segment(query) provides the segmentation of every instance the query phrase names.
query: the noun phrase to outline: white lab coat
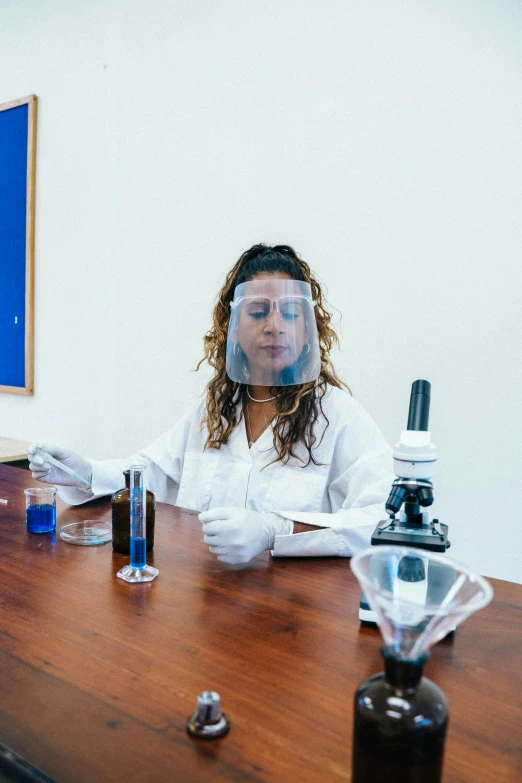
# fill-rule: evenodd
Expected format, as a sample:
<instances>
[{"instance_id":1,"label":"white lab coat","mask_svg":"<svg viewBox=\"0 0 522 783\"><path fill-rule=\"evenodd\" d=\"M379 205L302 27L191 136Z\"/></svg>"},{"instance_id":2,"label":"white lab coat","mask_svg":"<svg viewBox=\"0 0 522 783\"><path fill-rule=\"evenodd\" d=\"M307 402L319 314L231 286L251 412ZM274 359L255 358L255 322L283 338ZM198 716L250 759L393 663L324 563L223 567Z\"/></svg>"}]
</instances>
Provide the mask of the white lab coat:
<instances>
[{"instance_id":1,"label":"white lab coat","mask_svg":"<svg viewBox=\"0 0 522 783\"><path fill-rule=\"evenodd\" d=\"M310 464L304 468L295 459L284 465L280 462L271 463L275 456L272 427L268 428L249 450L244 420L233 430L227 443L218 450L203 450L207 432L201 425L205 401L194 404L175 426L142 451L123 459L98 461L92 460L92 493L68 487L59 487L59 495L72 505L115 492L124 484L122 472L134 464L147 465L147 484L159 501L198 511L231 506L276 513L293 521L320 526L321 530L276 537L273 554L277 556L350 556L368 545L376 524L385 517L384 507L393 479L391 450L374 422L361 405L346 392L330 386L321 404L329 423L320 415L316 425L317 441L313 452L318 465ZM307 460L307 451L301 446L295 450Z\"/></svg>"}]
</instances>

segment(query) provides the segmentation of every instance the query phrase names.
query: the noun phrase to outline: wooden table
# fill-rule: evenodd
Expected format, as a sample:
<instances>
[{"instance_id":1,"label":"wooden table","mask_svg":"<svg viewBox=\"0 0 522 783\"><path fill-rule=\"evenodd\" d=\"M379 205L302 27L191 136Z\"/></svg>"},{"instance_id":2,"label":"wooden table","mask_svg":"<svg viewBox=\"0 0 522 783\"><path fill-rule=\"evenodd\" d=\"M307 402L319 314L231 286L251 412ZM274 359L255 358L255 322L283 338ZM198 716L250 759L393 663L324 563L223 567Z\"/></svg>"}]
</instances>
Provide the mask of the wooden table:
<instances>
[{"instance_id":1,"label":"wooden table","mask_svg":"<svg viewBox=\"0 0 522 783\"><path fill-rule=\"evenodd\" d=\"M0 742L57 783L167 782L220 781L243 783L350 780L353 695L358 682L381 669L379 632L359 626L357 615L360 591L345 559L271 559L267 553L244 567L221 565L204 544L196 514L158 503L155 551L149 561L161 570L159 578L147 585L128 585L114 576L126 558L112 553L110 545L90 548L70 546L49 534L30 534L25 531L23 489L33 481L27 471L0 465L0 497L10 499L7 507L0 504ZM464 623L452 640L437 644L425 672L443 688L450 702L450 722L445 759L445 783L515 783L522 780L522 586L493 579L494 602ZM232 724L229 735L213 742L192 739L185 732L185 720L195 707L197 694L206 688L218 691ZM110 520L110 504L105 500L72 509L59 502L58 525L87 518Z\"/></svg>"},{"instance_id":2,"label":"wooden table","mask_svg":"<svg viewBox=\"0 0 522 783\"><path fill-rule=\"evenodd\" d=\"M10 438L0 437L0 463L11 462L22 460L27 460L27 449L31 442L12 439Z\"/></svg>"}]
</instances>

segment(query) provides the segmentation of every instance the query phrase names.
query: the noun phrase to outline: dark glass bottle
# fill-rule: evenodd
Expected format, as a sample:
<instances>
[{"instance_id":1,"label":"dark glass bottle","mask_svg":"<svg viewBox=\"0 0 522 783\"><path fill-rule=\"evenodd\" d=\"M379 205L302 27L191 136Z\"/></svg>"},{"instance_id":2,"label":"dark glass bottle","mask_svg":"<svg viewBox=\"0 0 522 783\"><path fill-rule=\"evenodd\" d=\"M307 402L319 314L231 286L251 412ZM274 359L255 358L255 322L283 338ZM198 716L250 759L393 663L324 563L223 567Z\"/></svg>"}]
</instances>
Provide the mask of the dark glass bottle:
<instances>
[{"instance_id":1,"label":"dark glass bottle","mask_svg":"<svg viewBox=\"0 0 522 783\"><path fill-rule=\"evenodd\" d=\"M130 469L123 472L126 486L113 494L112 499L112 545L115 552L126 554L130 554ZM146 552L152 551L154 544L155 516L156 503L154 494L147 489L146 496Z\"/></svg>"},{"instance_id":2,"label":"dark glass bottle","mask_svg":"<svg viewBox=\"0 0 522 783\"><path fill-rule=\"evenodd\" d=\"M398 660L387 647L381 649L385 662L385 671L369 678L359 685L355 695L352 783L381 783L392 781L403 783L440 783L442 779L443 752L448 719L448 704L443 692L435 683L422 676L423 666L429 656L427 652L415 660Z\"/></svg>"}]
</instances>

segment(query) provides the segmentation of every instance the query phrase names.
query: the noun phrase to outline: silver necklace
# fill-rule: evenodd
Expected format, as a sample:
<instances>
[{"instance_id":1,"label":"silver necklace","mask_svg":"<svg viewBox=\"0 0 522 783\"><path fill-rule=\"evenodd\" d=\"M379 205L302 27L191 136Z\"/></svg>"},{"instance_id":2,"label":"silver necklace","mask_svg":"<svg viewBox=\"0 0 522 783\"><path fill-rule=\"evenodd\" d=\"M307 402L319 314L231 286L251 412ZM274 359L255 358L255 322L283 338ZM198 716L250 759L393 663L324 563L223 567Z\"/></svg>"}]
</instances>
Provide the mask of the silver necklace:
<instances>
[{"instance_id":1,"label":"silver necklace","mask_svg":"<svg viewBox=\"0 0 522 783\"><path fill-rule=\"evenodd\" d=\"M248 421L248 425L250 432L251 439L248 440L248 445L250 449L254 445L255 441L253 438L253 432L248 406L248 404L245 406L247 419ZM265 424L265 425L257 437L259 438L262 435L269 425L271 420L269 419Z\"/></svg>"},{"instance_id":2,"label":"silver necklace","mask_svg":"<svg viewBox=\"0 0 522 783\"><path fill-rule=\"evenodd\" d=\"M265 403L273 400L276 399L276 395L265 399L257 399L253 397L250 393L248 386L247 387L247 394L251 401L253 401L257 403Z\"/></svg>"},{"instance_id":3,"label":"silver necklace","mask_svg":"<svg viewBox=\"0 0 522 783\"><path fill-rule=\"evenodd\" d=\"M253 435L249 412L248 409L248 405L244 407L246 407L246 411L249 427L251 437L251 439ZM250 439L249 438L248 443L249 448L253 447L254 441L255 440Z\"/></svg>"}]
</instances>

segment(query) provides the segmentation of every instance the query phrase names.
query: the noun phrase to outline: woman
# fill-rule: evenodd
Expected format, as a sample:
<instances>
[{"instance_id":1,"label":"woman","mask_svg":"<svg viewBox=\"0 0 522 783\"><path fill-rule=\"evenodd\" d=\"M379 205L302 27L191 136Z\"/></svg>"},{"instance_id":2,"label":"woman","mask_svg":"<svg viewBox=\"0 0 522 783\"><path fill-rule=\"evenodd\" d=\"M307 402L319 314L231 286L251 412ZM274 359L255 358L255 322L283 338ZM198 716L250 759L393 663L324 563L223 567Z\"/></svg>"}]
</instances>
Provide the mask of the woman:
<instances>
[{"instance_id":1,"label":"woman","mask_svg":"<svg viewBox=\"0 0 522 783\"><path fill-rule=\"evenodd\" d=\"M175 426L142 451L120 460L86 460L67 450L45 445L40 448L69 466L90 483L88 488L35 454L36 445L30 448L30 466L36 479L60 485L60 496L72 505L115 492L122 485L122 472L133 464L146 464L148 485L158 500L199 511L205 542L218 559L228 563L245 563L268 548L277 556L349 556L368 545L373 528L384 515L383 505L393 480L390 449L374 422L349 392L343 390L328 355L336 338L319 284L306 264L289 245L269 246L261 244L246 250L228 274L213 311L213 328L204 337L206 359L215 371L207 387L206 399L195 403Z\"/></svg>"}]
</instances>

